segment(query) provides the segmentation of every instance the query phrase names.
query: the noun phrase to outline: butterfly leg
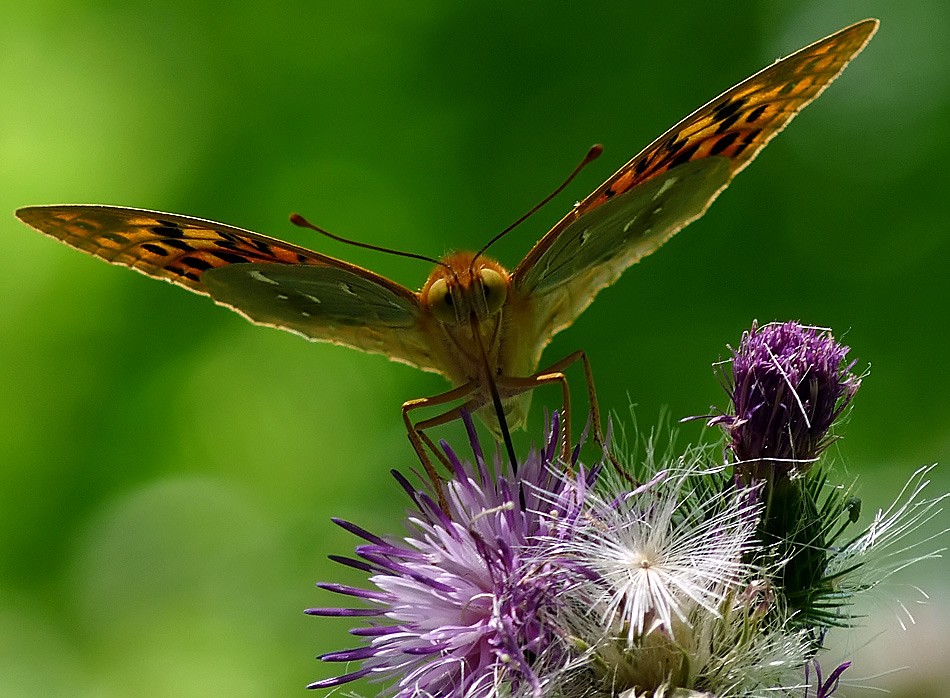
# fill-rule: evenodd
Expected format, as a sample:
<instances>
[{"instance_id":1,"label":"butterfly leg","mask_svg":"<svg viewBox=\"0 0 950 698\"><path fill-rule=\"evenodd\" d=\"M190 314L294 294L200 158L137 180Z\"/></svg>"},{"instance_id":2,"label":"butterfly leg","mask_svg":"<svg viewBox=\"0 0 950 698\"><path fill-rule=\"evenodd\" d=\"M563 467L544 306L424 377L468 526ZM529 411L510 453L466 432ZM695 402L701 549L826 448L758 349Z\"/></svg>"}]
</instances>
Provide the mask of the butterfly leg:
<instances>
[{"instance_id":1,"label":"butterfly leg","mask_svg":"<svg viewBox=\"0 0 950 698\"><path fill-rule=\"evenodd\" d=\"M595 390L592 371L588 357L583 350L578 350L535 374L531 379L558 374L563 375L563 371L578 361L582 363L587 387L593 425L593 434L594 440L611 462L617 472L626 479L632 481L629 475L612 454L602 430L600 412ZM565 421L570 413L565 408Z\"/></svg>"},{"instance_id":2,"label":"butterfly leg","mask_svg":"<svg viewBox=\"0 0 950 698\"><path fill-rule=\"evenodd\" d=\"M566 376L555 365L546 370L540 371L531 376L523 378L513 377L500 377L496 379L498 387L509 396L520 394L544 385L555 383L561 385L563 402L561 435L562 441L562 459L565 464L570 464L571 456L570 399L570 391Z\"/></svg>"},{"instance_id":3,"label":"butterfly leg","mask_svg":"<svg viewBox=\"0 0 950 698\"><path fill-rule=\"evenodd\" d=\"M443 479L437 472L426 451L427 446L447 470L451 471L451 465L442 453L425 433L426 429L460 419L462 407L471 406L467 404L432 418L414 424L409 413L422 408L438 406L468 397L475 388L474 383L468 383L438 395L410 400L403 404L402 413L407 435L437 494L440 506L447 512L447 504L442 486Z\"/></svg>"}]
</instances>

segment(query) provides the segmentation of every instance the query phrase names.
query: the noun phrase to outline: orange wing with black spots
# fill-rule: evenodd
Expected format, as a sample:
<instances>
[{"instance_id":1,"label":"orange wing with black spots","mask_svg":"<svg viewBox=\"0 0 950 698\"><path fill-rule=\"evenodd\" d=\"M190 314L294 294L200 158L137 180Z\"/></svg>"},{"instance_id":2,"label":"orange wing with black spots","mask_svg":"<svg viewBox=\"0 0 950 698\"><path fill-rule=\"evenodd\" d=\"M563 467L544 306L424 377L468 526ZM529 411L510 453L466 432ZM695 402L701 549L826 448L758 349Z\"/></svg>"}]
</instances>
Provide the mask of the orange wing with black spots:
<instances>
[{"instance_id":1,"label":"orange wing with black spots","mask_svg":"<svg viewBox=\"0 0 950 698\"><path fill-rule=\"evenodd\" d=\"M418 295L394 282L368 270L292 244L221 223L191 217L139 209L91 205L31 206L17 210L17 216L31 227L107 261L212 297L216 302L237 311L257 324L289 330L315 340L333 342L376 353L432 371L437 371L420 318L421 308Z\"/></svg>"},{"instance_id":2,"label":"orange wing with black spots","mask_svg":"<svg viewBox=\"0 0 950 698\"><path fill-rule=\"evenodd\" d=\"M654 141L569 212L527 255L512 275L516 295L526 307L525 314L545 323L533 329L538 344L530 348L536 356L554 333L571 324L602 288L614 282L625 269L656 249L680 229L703 213L719 193L801 109L814 100L864 47L878 28L878 20L868 19L851 26L777 61L701 107Z\"/></svg>"},{"instance_id":3,"label":"orange wing with black spots","mask_svg":"<svg viewBox=\"0 0 950 698\"><path fill-rule=\"evenodd\" d=\"M777 61L714 99L681 121L649 145L589 196L577 209L580 215L662 172L688 161L718 155L728 158L733 176L746 167L770 140L782 130L798 112L819 96L866 45L877 29L879 21L871 19L855 24Z\"/></svg>"},{"instance_id":4,"label":"orange wing with black spots","mask_svg":"<svg viewBox=\"0 0 950 698\"><path fill-rule=\"evenodd\" d=\"M16 215L30 226L69 245L117 265L129 267L149 276L171 282L203 295L211 295L201 280L202 273L208 269L238 263L265 262L281 264L323 265L336 260L300 247L242 229L203 219L140 209L90 205L29 206L18 210Z\"/></svg>"}]
</instances>

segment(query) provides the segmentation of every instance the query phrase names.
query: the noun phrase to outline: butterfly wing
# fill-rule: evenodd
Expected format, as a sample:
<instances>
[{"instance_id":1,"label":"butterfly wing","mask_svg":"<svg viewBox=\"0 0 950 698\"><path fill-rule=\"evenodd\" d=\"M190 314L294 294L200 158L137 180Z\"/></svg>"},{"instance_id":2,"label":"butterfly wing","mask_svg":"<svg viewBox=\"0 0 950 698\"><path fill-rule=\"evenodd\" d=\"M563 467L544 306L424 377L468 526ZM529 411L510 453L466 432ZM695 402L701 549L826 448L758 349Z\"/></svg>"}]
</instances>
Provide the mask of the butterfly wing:
<instances>
[{"instance_id":1,"label":"butterfly wing","mask_svg":"<svg viewBox=\"0 0 950 698\"><path fill-rule=\"evenodd\" d=\"M22 221L39 231L114 264L125 266L213 298L216 302L237 311L255 323L289 330L314 340L334 342L389 357L428 370L439 371L428 348L420 302L415 293L373 272L303 248L232 226L191 217L137 209L106 206L64 205L27 207L15 212Z\"/></svg>"},{"instance_id":2,"label":"butterfly wing","mask_svg":"<svg viewBox=\"0 0 950 698\"><path fill-rule=\"evenodd\" d=\"M774 63L701 107L650 144L570 212L540 240L512 274L514 325L531 327L518 351L531 356L536 367L541 351L555 333L571 324L602 288L614 282L625 269L658 248L676 232L703 213L721 191L796 114L822 92L869 41L879 23L871 18L846 28Z\"/></svg>"},{"instance_id":3,"label":"butterfly wing","mask_svg":"<svg viewBox=\"0 0 950 698\"><path fill-rule=\"evenodd\" d=\"M213 299L218 303L236 310L254 323L293 331L311 339L342 344L373 353L379 353L426 370L442 372L432 354L426 337L420 304L415 294L384 278L352 265L333 260L335 264L311 265L290 265L267 263L234 264L210 269L201 277Z\"/></svg>"}]
</instances>

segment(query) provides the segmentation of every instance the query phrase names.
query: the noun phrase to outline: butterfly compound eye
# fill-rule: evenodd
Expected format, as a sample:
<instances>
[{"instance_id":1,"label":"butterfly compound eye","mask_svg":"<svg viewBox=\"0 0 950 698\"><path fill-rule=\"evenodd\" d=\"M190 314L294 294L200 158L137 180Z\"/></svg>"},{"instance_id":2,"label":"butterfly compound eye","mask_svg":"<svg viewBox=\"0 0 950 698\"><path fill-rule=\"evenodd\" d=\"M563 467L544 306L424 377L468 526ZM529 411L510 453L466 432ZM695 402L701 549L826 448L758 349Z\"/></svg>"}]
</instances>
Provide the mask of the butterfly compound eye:
<instances>
[{"instance_id":1,"label":"butterfly compound eye","mask_svg":"<svg viewBox=\"0 0 950 698\"><path fill-rule=\"evenodd\" d=\"M458 321L458 317L453 296L447 282L444 278L439 278L432 283L429 287L426 296L426 303L429 309L438 321L448 324L456 324Z\"/></svg>"},{"instance_id":2,"label":"butterfly compound eye","mask_svg":"<svg viewBox=\"0 0 950 698\"><path fill-rule=\"evenodd\" d=\"M483 268L480 272L480 279L488 314L491 315L499 311L507 298L508 283L503 275L491 268Z\"/></svg>"}]
</instances>

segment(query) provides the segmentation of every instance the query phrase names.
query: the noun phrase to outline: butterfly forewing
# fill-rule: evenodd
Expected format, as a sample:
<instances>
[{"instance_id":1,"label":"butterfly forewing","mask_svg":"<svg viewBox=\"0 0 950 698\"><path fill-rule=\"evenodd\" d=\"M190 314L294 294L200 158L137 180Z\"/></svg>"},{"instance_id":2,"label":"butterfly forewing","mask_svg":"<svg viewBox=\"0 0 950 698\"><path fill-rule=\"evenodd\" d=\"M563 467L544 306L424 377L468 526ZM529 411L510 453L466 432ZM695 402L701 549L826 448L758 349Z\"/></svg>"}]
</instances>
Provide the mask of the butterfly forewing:
<instances>
[{"instance_id":1,"label":"butterfly forewing","mask_svg":"<svg viewBox=\"0 0 950 698\"><path fill-rule=\"evenodd\" d=\"M871 19L852 25L777 62L734 87L691 114L649 145L579 204L537 243L513 273L514 292L538 317L549 318L546 336L532 337L531 352L538 355L554 333L569 325L603 287L613 282L629 266L656 249L675 232L700 215L715 197L802 108L815 99L862 49L877 29L878 21ZM651 226L643 216L650 211L650 195L640 196L640 190L660 193L672 205L663 212L664 226ZM691 165L710 158L723 162L726 169ZM682 189L697 188L695 192L678 192Z\"/></svg>"},{"instance_id":2,"label":"butterfly forewing","mask_svg":"<svg viewBox=\"0 0 950 698\"><path fill-rule=\"evenodd\" d=\"M118 265L128 266L149 276L163 279L205 295L209 292L201 281L202 272L214 267L253 262L272 262L298 265L325 264L332 259L300 247L242 229L211 221L173 214L122 207L82 205L24 207L15 212L19 218L34 228L79 249Z\"/></svg>"},{"instance_id":3,"label":"butterfly forewing","mask_svg":"<svg viewBox=\"0 0 950 698\"><path fill-rule=\"evenodd\" d=\"M816 98L863 48L877 29L878 20L869 19L846 28L780 60L727 91L688 116L649 145L570 212L540 241L519 266L514 275L537 264L554 240L577 221L605 203L660 174L686 162L712 156L728 158L732 177L742 170L776 134L804 107Z\"/></svg>"},{"instance_id":4,"label":"butterfly forewing","mask_svg":"<svg viewBox=\"0 0 950 698\"><path fill-rule=\"evenodd\" d=\"M727 157L732 164L733 176L742 170L778 132L782 130L800 110L818 97L864 47L877 29L879 22L872 19L857 23L777 61L714 99L688 116L650 144L580 204L574 214L581 215L628 189L684 162L713 155Z\"/></svg>"},{"instance_id":5,"label":"butterfly forewing","mask_svg":"<svg viewBox=\"0 0 950 698\"><path fill-rule=\"evenodd\" d=\"M419 325L420 304L415 293L373 272L280 240L216 222L174 214L110 206L66 205L19 208L17 216L34 228L83 251L214 298L257 323L293 331L313 339L330 341L377 353L430 370L436 370L427 351L428 342Z\"/></svg>"}]
</instances>

